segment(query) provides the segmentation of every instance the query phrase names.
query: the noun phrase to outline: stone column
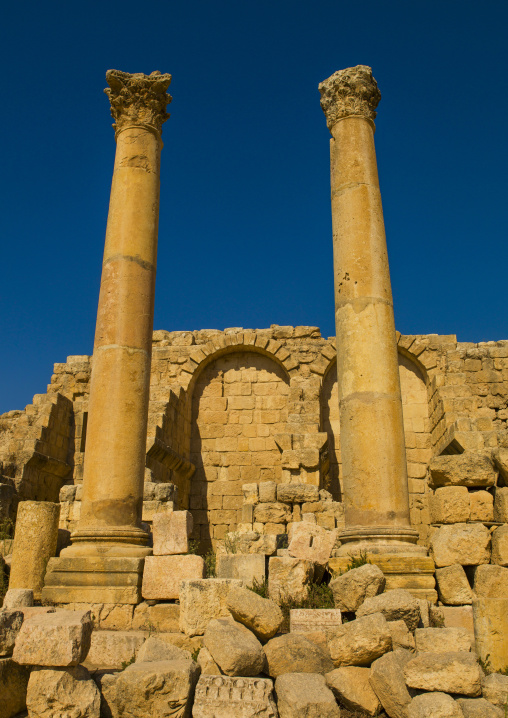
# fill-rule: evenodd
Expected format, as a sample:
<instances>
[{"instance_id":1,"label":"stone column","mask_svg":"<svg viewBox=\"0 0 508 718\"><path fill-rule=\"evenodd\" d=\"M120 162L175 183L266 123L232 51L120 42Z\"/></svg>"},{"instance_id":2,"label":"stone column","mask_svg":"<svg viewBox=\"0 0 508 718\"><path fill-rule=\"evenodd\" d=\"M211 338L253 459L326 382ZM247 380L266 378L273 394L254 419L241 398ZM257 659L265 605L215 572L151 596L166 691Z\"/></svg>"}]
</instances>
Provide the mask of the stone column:
<instances>
[{"instance_id":1,"label":"stone column","mask_svg":"<svg viewBox=\"0 0 508 718\"><path fill-rule=\"evenodd\" d=\"M319 85L321 103L331 135L331 180L338 385L346 528L340 536L342 554L361 549L380 553L409 551L419 535L410 526L407 472L397 348L387 250L374 142L376 108L381 96L369 66L358 66L337 72Z\"/></svg>"},{"instance_id":2,"label":"stone column","mask_svg":"<svg viewBox=\"0 0 508 718\"><path fill-rule=\"evenodd\" d=\"M72 546L62 552L60 562L52 562L51 572L55 574L64 569L77 575L76 560L99 556L103 559L121 558L140 559L149 554L148 536L141 526L151 359L159 203L161 135L162 124L168 117L166 106L171 98L166 92L172 77L155 72L148 76L140 73L132 74L111 70L105 75L110 88L105 91L110 100L117 145L108 217L92 367L81 514L77 530L71 535ZM101 591L92 592L94 601L100 600L100 593L116 602L127 602L126 592L106 591L114 582L108 574L117 573L112 562L110 570L102 565L103 578ZM133 584L133 575L142 571L142 561L129 567L118 562L118 572L129 575L127 582ZM59 577L52 576L45 583L58 586ZM97 579L91 576L87 584L97 587Z\"/></svg>"}]
</instances>

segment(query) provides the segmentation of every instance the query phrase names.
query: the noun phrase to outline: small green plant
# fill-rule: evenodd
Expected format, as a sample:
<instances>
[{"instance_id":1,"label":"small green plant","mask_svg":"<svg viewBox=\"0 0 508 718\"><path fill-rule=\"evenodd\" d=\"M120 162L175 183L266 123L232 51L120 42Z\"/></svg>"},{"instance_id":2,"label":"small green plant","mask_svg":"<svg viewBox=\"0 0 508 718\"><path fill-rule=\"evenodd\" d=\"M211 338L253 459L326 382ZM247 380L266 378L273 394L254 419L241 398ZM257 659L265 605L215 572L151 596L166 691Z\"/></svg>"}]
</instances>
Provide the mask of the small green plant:
<instances>
[{"instance_id":1,"label":"small green plant","mask_svg":"<svg viewBox=\"0 0 508 718\"><path fill-rule=\"evenodd\" d=\"M197 662L200 651L200 648L198 647L194 649L191 654L191 657L193 661Z\"/></svg>"},{"instance_id":2,"label":"small green plant","mask_svg":"<svg viewBox=\"0 0 508 718\"><path fill-rule=\"evenodd\" d=\"M290 611L293 609L329 609L335 607L332 590L329 585L325 583L312 582L309 586L309 592L306 598L301 601L297 601L287 596L282 596L279 601L279 605L281 609L284 619L283 623L280 629L281 632L289 632L290 624Z\"/></svg>"},{"instance_id":3,"label":"small green plant","mask_svg":"<svg viewBox=\"0 0 508 718\"><path fill-rule=\"evenodd\" d=\"M150 619L148 621L148 638L154 633L157 631L157 627L152 623Z\"/></svg>"},{"instance_id":4,"label":"small green plant","mask_svg":"<svg viewBox=\"0 0 508 718\"><path fill-rule=\"evenodd\" d=\"M350 553L349 556L350 560L347 565L346 570L347 571L355 569L370 563L367 556L367 551L361 551L356 555Z\"/></svg>"},{"instance_id":5,"label":"small green plant","mask_svg":"<svg viewBox=\"0 0 508 718\"><path fill-rule=\"evenodd\" d=\"M239 543L240 538L238 533L229 533L225 535L224 544L224 548L226 553L230 554L234 554L238 553Z\"/></svg>"},{"instance_id":6,"label":"small green plant","mask_svg":"<svg viewBox=\"0 0 508 718\"><path fill-rule=\"evenodd\" d=\"M493 670L490 659L490 654L487 654L483 660L480 656L478 659L480 666L484 672L487 675L493 672Z\"/></svg>"},{"instance_id":7,"label":"small green plant","mask_svg":"<svg viewBox=\"0 0 508 718\"><path fill-rule=\"evenodd\" d=\"M189 540L188 543L188 547L187 554L197 554L199 551L199 542L196 540Z\"/></svg>"},{"instance_id":8,"label":"small green plant","mask_svg":"<svg viewBox=\"0 0 508 718\"><path fill-rule=\"evenodd\" d=\"M123 661L121 665L123 671L124 670L127 668L127 667L135 662L135 656L132 656L129 660Z\"/></svg>"},{"instance_id":9,"label":"small green plant","mask_svg":"<svg viewBox=\"0 0 508 718\"><path fill-rule=\"evenodd\" d=\"M211 550L206 553L204 557L205 565L205 578L216 578L216 556L215 551Z\"/></svg>"},{"instance_id":10,"label":"small green plant","mask_svg":"<svg viewBox=\"0 0 508 718\"><path fill-rule=\"evenodd\" d=\"M248 586L247 588L258 595L264 598L268 598L268 581L266 577L264 577L261 582L257 580L259 579L255 578L253 580L252 586Z\"/></svg>"}]
</instances>

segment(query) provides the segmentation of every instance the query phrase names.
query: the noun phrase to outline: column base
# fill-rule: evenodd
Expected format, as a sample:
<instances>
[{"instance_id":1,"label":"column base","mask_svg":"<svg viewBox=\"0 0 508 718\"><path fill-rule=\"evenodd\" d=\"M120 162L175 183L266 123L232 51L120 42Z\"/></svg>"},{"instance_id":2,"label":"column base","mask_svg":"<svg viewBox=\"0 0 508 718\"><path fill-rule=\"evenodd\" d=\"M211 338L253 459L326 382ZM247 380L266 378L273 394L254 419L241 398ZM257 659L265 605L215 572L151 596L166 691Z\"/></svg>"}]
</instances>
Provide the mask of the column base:
<instances>
[{"instance_id":1,"label":"column base","mask_svg":"<svg viewBox=\"0 0 508 718\"><path fill-rule=\"evenodd\" d=\"M428 551L425 547L416 545L419 535L418 531L409 527L368 527L356 526L344 530L338 535L341 545L337 552L337 556L351 556L366 551L370 553L393 554L397 553L427 555Z\"/></svg>"}]
</instances>

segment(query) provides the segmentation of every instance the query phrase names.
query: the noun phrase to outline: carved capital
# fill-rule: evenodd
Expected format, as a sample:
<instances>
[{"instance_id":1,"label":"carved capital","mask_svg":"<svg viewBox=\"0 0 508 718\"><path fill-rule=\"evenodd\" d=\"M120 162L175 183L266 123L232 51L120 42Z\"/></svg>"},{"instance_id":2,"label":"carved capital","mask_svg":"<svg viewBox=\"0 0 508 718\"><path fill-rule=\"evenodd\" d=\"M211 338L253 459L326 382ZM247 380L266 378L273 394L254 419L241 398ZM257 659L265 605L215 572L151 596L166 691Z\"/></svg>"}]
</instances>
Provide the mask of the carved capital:
<instances>
[{"instance_id":1,"label":"carved capital","mask_svg":"<svg viewBox=\"0 0 508 718\"><path fill-rule=\"evenodd\" d=\"M376 116L376 108L381 98L381 94L374 78L370 67L362 65L335 72L332 76L319 84L319 89L321 96L320 103L326 117L327 125L330 130L337 121L348 116L361 116L373 121Z\"/></svg>"},{"instance_id":2,"label":"carved capital","mask_svg":"<svg viewBox=\"0 0 508 718\"><path fill-rule=\"evenodd\" d=\"M111 114L116 123L112 125L117 131L126 126L139 125L149 126L161 132L163 123L170 117L165 108L171 101L171 96L165 92L171 83L171 75L155 71L148 75L141 73L132 74L116 70L107 70L106 79L109 87L103 91L108 95L111 106Z\"/></svg>"}]
</instances>

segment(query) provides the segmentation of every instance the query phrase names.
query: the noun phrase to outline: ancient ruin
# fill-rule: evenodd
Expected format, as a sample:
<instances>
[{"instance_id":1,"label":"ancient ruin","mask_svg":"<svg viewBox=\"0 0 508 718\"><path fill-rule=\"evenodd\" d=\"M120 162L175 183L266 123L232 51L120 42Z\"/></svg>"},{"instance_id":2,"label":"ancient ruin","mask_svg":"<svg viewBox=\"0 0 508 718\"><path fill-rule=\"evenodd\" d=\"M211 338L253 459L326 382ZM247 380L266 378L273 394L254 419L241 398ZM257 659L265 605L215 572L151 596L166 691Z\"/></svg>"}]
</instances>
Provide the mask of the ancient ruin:
<instances>
[{"instance_id":1,"label":"ancient ruin","mask_svg":"<svg viewBox=\"0 0 508 718\"><path fill-rule=\"evenodd\" d=\"M336 337L323 338L318 327L274 325L267 329L153 331L162 124L167 118L169 75L106 73L117 146L111 193L93 356L75 355L56 365L46 392L35 396L30 406L0 416L0 509L4 534L0 541L4 598L0 619L0 716L72 718L179 716L206 718L381 715L397 718L505 716L508 704L508 340L465 344L452 335L406 336L396 332L374 140L376 109L381 96L369 67L340 70L320 84L321 102L330 134Z\"/></svg>"}]
</instances>

